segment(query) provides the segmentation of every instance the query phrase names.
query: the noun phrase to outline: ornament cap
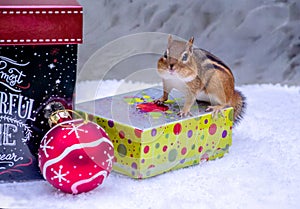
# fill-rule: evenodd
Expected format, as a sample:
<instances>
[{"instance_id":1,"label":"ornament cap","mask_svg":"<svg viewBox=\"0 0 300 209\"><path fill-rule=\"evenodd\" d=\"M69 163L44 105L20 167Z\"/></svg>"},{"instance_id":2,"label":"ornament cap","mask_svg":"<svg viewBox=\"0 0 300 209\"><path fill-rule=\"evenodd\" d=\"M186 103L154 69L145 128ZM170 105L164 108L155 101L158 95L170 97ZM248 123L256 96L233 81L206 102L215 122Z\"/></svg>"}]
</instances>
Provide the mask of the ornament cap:
<instances>
[{"instance_id":1,"label":"ornament cap","mask_svg":"<svg viewBox=\"0 0 300 209\"><path fill-rule=\"evenodd\" d=\"M88 123L88 115L85 113L82 115L75 111L70 109L65 109L64 105L60 102L55 101L50 103L44 108L44 117L49 120L48 121L49 126L52 127L60 123L65 121L72 120L73 118L73 116L83 119L84 123Z\"/></svg>"},{"instance_id":2,"label":"ornament cap","mask_svg":"<svg viewBox=\"0 0 300 209\"><path fill-rule=\"evenodd\" d=\"M73 119L72 118L71 114L70 116L68 109L67 111L64 106L61 102L54 101L50 103L44 108L44 117L48 119L48 123L50 127L52 127L64 121Z\"/></svg>"},{"instance_id":3,"label":"ornament cap","mask_svg":"<svg viewBox=\"0 0 300 209\"><path fill-rule=\"evenodd\" d=\"M72 116L69 114L68 110L59 110L51 114L48 120L49 126L52 127L64 121L68 120L72 120Z\"/></svg>"}]
</instances>

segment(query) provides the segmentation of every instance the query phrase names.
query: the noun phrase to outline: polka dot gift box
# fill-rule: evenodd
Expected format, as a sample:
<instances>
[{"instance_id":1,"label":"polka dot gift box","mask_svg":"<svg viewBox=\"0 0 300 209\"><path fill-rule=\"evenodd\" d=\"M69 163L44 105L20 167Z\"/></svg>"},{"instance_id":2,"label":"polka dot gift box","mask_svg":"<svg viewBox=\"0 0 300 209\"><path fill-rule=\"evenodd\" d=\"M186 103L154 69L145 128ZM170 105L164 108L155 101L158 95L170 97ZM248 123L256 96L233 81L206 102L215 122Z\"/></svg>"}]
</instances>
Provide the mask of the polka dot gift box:
<instances>
[{"instance_id":1,"label":"polka dot gift box","mask_svg":"<svg viewBox=\"0 0 300 209\"><path fill-rule=\"evenodd\" d=\"M216 118L212 118L211 114L204 111L208 104L195 103L191 110L192 115L181 119L177 114L183 106L184 102L183 95L174 90L171 92L169 100L162 106L158 106L152 102L161 96L163 90L159 87L155 87L138 91L78 104L76 108L81 111L89 113L95 122L105 129L114 145L114 153L116 161L113 166L113 170L131 177L141 179L150 177L173 170L197 164L203 161L211 160L222 157L229 151L232 141L233 109L229 108L222 110L224 117L220 115Z\"/></svg>"},{"instance_id":2,"label":"polka dot gift box","mask_svg":"<svg viewBox=\"0 0 300 209\"><path fill-rule=\"evenodd\" d=\"M48 103L52 101L60 101L67 109L72 109L73 105L73 95L76 79L77 53L78 44L82 43L82 7L74 0L46 0L42 1L30 0L1 0L0 11L0 105L0 181L18 181L38 179L42 178L38 168L37 155L40 142L44 135L49 129L48 123L44 116L43 110Z\"/></svg>"}]
</instances>

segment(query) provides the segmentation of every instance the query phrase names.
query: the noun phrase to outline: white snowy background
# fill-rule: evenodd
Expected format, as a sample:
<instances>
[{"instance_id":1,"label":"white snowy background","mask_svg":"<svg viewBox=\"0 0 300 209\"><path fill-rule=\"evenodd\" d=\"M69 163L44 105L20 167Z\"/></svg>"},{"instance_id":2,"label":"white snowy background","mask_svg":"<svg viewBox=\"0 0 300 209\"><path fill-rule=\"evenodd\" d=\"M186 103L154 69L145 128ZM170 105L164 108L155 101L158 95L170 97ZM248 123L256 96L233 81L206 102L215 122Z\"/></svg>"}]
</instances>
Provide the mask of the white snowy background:
<instances>
[{"instance_id":1,"label":"white snowy background","mask_svg":"<svg viewBox=\"0 0 300 209\"><path fill-rule=\"evenodd\" d=\"M297 209L300 204L300 92L300 2L296 0L212 0L184 1L180 0L168 1L103 0L99 1L87 0L79 0L85 9L85 43L79 47L79 72L77 88L77 102L157 85L159 81L155 74L156 56L149 56L149 60L142 59L138 62L134 59L128 62L124 62L107 73L107 69L98 68L96 59L88 59L98 50L111 41L126 35L144 32L157 32L170 33L185 39L195 35L197 45L219 55L232 69L240 86L236 87L246 95L248 107L244 120L233 131L233 143L228 154L221 159L174 171L144 180L135 180L113 172L102 186L88 193L75 196L62 193L53 188L45 181L38 181L18 183L0 183L0 208L7 208L122 208L169 208L232 209L236 208L247 209L259 208L272 209ZM135 73L129 70L135 66L135 70L144 72L141 67L149 69L147 76L130 76ZM165 49L162 44L157 51Z\"/></svg>"}]
</instances>

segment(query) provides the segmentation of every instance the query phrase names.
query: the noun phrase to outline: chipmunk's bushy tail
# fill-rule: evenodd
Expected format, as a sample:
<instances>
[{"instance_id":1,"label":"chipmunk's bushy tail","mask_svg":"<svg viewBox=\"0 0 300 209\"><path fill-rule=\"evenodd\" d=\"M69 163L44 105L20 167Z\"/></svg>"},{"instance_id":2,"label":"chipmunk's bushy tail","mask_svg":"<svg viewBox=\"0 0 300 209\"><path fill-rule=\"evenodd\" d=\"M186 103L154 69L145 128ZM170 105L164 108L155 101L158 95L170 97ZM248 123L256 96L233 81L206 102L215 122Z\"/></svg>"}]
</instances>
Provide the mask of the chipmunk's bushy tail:
<instances>
[{"instance_id":1,"label":"chipmunk's bushy tail","mask_svg":"<svg viewBox=\"0 0 300 209\"><path fill-rule=\"evenodd\" d=\"M236 90L235 89L233 101L234 115L234 125L237 125L243 118L244 112L245 114L246 106L246 98L240 91Z\"/></svg>"}]
</instances>

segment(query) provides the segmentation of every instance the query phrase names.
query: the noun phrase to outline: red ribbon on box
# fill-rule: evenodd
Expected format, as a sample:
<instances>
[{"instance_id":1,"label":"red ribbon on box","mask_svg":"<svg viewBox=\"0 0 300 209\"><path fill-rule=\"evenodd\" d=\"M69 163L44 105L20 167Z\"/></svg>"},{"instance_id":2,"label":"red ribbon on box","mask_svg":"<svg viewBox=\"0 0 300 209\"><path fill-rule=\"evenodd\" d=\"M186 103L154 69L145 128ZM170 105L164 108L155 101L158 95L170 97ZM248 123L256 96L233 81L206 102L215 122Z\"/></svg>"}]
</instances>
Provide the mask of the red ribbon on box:
<instances>
[{"instance_id":1,"label":"red ribbon on box","mask_svg":"<svg viewBox=\"0 0 300 209\"><path fill-rule=\"evenodd\" d=\"M13 1L7 0L2 0L0 7L0 45L32 45L55 44L77 44L82 43L82 33L83 17L82 6L78 4L75 0L54 0L50 1L32 0L17 0Z\"/></svg>"}]
</instances>

